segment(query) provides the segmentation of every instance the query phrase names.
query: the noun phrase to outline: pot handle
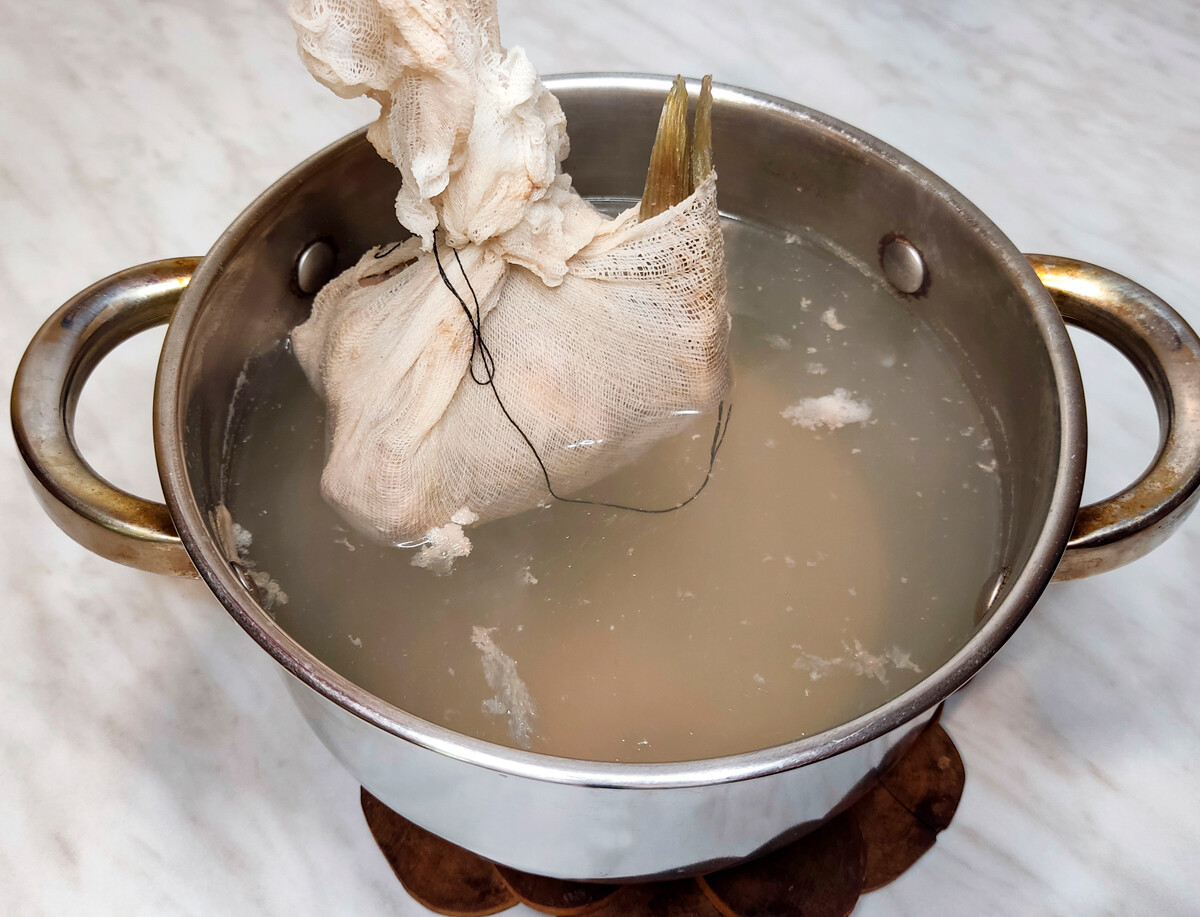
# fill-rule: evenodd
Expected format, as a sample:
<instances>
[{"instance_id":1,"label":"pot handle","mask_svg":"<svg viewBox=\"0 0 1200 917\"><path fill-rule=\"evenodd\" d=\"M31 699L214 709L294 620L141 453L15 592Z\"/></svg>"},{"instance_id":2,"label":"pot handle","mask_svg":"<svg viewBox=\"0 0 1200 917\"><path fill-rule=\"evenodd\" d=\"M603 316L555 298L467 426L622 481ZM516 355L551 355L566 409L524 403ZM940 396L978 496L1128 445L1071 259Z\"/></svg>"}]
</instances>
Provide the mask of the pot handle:
<instances>
[{"instance_id":1,"label":"pot handle","mask_svg":"<svg viewBox=\"0 0 1200 917\"><path fill-rule=\"evenodd\" d=\"M1195 332L1179 314L1147 289L1112 271L1082 261L1036 254L1027 256L1066 322L1097 334L1132 362L1148 384L1159 414L1160 438L1158 451L1149 468L1133 484L1114 496L1080 508L1071 537L1053 579L1057 581L1076 579L1113 569L1145 555L1169 537L1194 508L1200 495L1200 343Z\"/></svg>"},{"instance_id":2,"label":"pot handle","mask_svg":"<svg viewBox=\"0 0 1200 917\"><path fill-rule=\"evenodd\" d=\"M196 573L165 505L128 494L99 476L78 453L73 432L75 412L84 383L99 361L120 343L149 328L168 322L200 259L182 258L148 263L113 274L74 296L47 320L32 339L19 365L12 392L11 413L14 434L37 498L53 521L75 541L103 557L147 571L195 577Z\"/></svg>"}]
</instances>

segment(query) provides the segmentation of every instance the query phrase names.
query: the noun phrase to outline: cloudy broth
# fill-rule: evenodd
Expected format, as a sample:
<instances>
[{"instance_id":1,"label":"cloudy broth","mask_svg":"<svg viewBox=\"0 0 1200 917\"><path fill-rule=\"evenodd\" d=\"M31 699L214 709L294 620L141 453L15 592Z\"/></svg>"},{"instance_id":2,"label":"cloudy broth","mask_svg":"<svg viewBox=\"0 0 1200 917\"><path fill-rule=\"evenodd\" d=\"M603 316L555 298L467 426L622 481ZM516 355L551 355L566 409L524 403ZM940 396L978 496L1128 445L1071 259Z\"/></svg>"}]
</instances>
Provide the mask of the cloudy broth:
<instances>
[{"instance_id":1,"label":"cloudy broth","mask_svg":"<svg viewBox=\"0 0 1200 917\"><path fill-rule=\"evenodd\" d=\"M237 403L226 500L233 519L249 533L241 548L264 605L305 648L363 688L420 717L486 740L554 755L605 761L676 761L739 753L787 742L845 722L908 689L960 647L975 626L977 606L999 562L1001 496L990 430L944 345L872 271L841 256L818 237L787 235L740 223L727 223L734 413L710 483L699 498L678 512L654 515L557 502L467 531L474 549L445 576L412 565L413 551L375 545L353 529L319 497L319 480L326 447L322 407L285 346L250 364ZM708 416L585 492L588 497L642 506L672 505L703 481L716 418Z\"/></svg>"}]
</instances>

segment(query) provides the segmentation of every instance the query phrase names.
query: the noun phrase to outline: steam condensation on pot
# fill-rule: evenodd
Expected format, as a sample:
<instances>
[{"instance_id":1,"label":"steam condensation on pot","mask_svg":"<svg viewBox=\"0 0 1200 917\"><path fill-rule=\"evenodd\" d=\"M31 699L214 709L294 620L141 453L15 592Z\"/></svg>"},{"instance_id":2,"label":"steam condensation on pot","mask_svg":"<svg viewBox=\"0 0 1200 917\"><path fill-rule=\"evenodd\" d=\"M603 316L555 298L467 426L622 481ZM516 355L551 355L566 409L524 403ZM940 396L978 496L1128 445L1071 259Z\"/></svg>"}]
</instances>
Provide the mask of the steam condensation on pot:
<instances>
[{"instance_id":1,"label":"steam condensation on pot","mask_svg":"<svg viewBox=\"0 0 1200 917\"><path fill-rule=\"evenodd\" d=\"M642 203L610 219L578 195L560 167L568 152L565 116L520 49L501 47L494 0L381 3L377 0L293 0L290 8L302 58L315 77L342 96L368 95L382 108L367 137L404 175L395 210L410 239L374 249L317 294L311 317L293 332L294 350L309 381L325 402L332 443L322 478L322 494L355 524L394 543L421 545L463 511L485 523L579 490L720 406L728 388L726 278L709 128L711 97L706 78L693 128L689 130L686 86L677 80L662 114Z\"/></svg>"}]
</instances>

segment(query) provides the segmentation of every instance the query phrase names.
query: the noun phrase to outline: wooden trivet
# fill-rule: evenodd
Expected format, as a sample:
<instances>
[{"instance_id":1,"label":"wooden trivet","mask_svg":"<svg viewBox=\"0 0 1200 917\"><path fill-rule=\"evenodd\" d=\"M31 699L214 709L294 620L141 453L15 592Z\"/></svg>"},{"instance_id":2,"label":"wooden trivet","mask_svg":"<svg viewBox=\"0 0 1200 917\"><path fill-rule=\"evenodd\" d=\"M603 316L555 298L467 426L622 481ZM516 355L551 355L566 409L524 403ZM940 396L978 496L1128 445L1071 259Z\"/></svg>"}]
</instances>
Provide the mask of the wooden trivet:
<instances>
[{"instance_id":1,"label":"wooden trivet","mask_svg":"<svg viewBox=\"0 0 1200 917\"><path fill-rule=\"evenodd\" d=\"M408 822L362 789L361 799L368 826L389 864L409 894L430 911L451 917L486 917L522 903L543 914L601 917L846 917L854 908L860 895L886 885L902 874L933 846L938 833L950 824L964 787L965 769L953 742L935 719L896 762L891 765L856 804L821 827L786 846L754 860L696 878L624 886L564 881L536 876L495 865Z\"/></svg>"}]
</instances>

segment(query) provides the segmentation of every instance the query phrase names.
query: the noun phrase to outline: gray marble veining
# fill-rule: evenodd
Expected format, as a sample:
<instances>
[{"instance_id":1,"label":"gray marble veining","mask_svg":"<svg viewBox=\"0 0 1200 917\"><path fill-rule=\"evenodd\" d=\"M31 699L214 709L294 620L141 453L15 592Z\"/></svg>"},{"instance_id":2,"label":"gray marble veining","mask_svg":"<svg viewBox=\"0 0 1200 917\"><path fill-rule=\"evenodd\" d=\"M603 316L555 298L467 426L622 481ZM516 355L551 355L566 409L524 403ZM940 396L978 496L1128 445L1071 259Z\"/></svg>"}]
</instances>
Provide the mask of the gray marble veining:
<instances>
[{"instance_id":1,"label":"gray marble veining","mask_svg":"<svg viewBox=\"0 0 1200 917\"><path fill-rule=\"evenodd\" d=\"M376 851L359 814L356 787L293 711L271 663L199 585L146 575L96 559L64 538L36 507L11 441L0 447L0 596L0 899L13 914L419 914ZM1024 249L1082 257L1138 279L1200 325L1200 8L1185 0L1038 3L1031 0L860 4L605 0L587 5L501 0L505 43L524 46L541 71L632 70L701 74L799 101L853 123L913 155L964 192ZM915 870L861 903L860 914L1194 914L1200 868L1200 666L1200 523L1194 520L1150 558L1096 580L1052 587L1010 644L949 707L946 721L968 764L968 787L955 822ZM311 80L297 61L282 4L273 0L49 0L38 5L2 0L0 49L0 379L10 381L26 340L59 302L108 272L155 258L202 253L243 206L291 165L374 116L371 102L341 102ZM124 346L102 367L84 401L79 438L97 467L131 490L156 493L148 424L154 340ZM1088 494L1098 498L1135 476L1153 451L1154 423L1136 375L1103 347L1081 343L1092 434Z\"/></svg>"}]
</instances>

